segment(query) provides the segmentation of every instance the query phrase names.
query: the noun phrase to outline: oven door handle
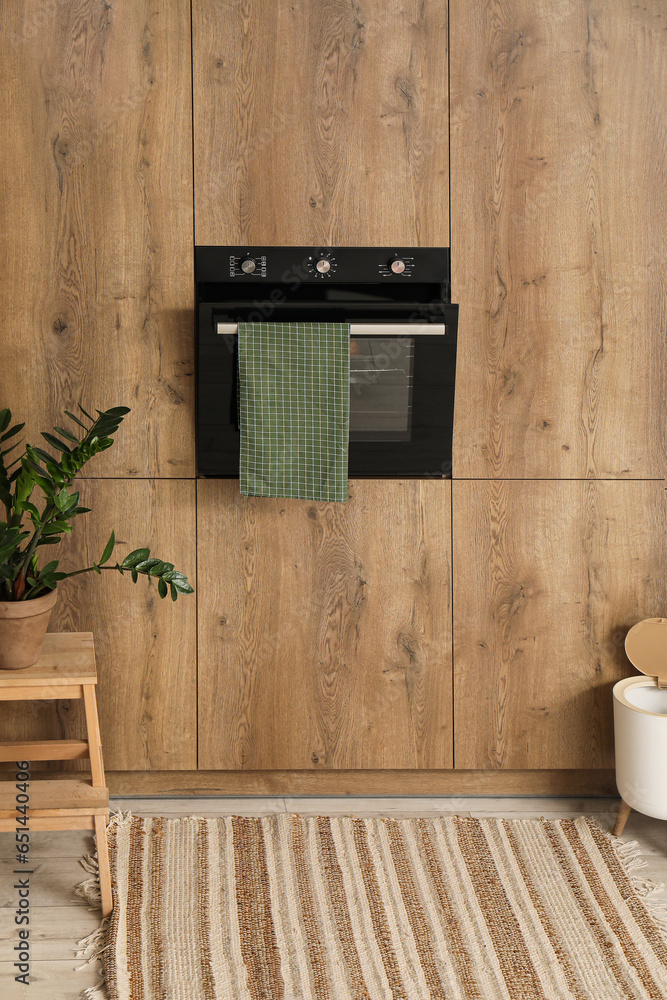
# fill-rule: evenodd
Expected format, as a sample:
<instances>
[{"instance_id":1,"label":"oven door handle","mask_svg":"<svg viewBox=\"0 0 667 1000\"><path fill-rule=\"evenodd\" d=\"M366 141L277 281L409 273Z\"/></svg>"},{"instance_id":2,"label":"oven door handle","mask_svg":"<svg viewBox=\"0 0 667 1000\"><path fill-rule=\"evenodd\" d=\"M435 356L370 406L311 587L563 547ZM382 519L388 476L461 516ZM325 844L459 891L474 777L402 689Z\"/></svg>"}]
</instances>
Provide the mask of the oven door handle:
<instances>
[{"instance_id":1,"label":"oven door handle","mask_svg":"<svg viewBox=\"0 0 667 1000\"><path fill-rule=\"evenodd\" d=\"M445 324L435 323L386 323L370 324L352 323L350 329L351 337L382 336L386 337L401 336L410 337L428 335L436 335L441 336L445 335L446 329ZM238 324L218 321L216 325L216 331L218 335L230 336L238 334Z\"/></svg>"}]
</instances>

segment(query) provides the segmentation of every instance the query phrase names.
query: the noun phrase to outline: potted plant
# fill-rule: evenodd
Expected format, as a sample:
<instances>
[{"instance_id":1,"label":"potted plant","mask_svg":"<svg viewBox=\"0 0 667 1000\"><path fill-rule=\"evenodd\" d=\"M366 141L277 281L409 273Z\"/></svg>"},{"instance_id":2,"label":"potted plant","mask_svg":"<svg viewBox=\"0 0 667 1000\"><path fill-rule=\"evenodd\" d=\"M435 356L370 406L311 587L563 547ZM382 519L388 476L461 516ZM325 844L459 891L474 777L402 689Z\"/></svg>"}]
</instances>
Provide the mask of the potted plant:
<instances>
[{"instance_id":1,"label":"potted plant","mask_svg":"<svg viewBox=\"0 0 667 1000\"><path fill-rule=\"evenodd\" d=\"M27 444L23 453L7 461L8 456L23 442L14 440L25 424L13 424L10 409L0 410L0 502L5 508L6 520L0 522L0 669L16 669L31 666L39 656L60 581L83 573L115 570L137 582L139 575L157 579L159 597L165 598L169 592L174 602L180 594L194 593L184 574L174 569L173 564L151 556L149 548L142 547L129 553L120 563L109 564L115 545L115 535L113 530L98 563L67 573L58 571L59 560L43 560L44 547L59 544L63 535L71 533L73 520L90 509L79 505L79 494L69 488L83 466L96 455L112 446L113 437L129 409L125 407L115 407L92 416L79 406L81 417L65 411L77 432L54 426L54 434L43 432L42 436L57 455Z\"/></svg>"}]
</instances>

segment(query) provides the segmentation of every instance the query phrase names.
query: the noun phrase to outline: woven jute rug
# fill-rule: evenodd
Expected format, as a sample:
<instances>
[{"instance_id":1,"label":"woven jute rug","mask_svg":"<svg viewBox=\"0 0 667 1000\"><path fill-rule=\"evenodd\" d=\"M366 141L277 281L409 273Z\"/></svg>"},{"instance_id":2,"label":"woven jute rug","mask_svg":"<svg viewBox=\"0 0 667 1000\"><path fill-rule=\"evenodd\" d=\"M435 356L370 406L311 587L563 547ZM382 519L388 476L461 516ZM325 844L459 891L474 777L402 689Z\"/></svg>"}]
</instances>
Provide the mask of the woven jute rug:
<instances>
[{"instance_id":1,"label":"woven jute rug","mask_svg":"<svg viewBox=\"0 0 667 1000\"><path fill-rule=\"evenodd\" d=\"M618 848L593 820L407 819L305 818L283 814L265 818L174 819L116 816L109 830L115 906L110 923L88 942L87 956L101 954L107 983L84 995L119 1000L561 1000L663 1000L667 995L667 918L664 910L645 898L651 884L638 883L631 870L640 864L633 844Z\"/></svg>"}]
</instances>

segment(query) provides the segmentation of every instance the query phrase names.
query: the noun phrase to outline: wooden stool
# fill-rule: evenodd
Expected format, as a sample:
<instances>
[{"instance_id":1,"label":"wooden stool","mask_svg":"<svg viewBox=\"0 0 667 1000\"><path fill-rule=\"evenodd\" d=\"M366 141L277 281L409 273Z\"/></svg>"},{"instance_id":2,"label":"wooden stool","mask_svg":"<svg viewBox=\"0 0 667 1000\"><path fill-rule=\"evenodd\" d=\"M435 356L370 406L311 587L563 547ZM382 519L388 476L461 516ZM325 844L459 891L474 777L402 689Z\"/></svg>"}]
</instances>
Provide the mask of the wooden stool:
<instances>
[{"instance_id":1,"label":"wooden stool","mask_svg":"<svg viewBox=\"0 0 667 1000\"><path fill-rule=\"evenodd\" d=\"M95 656L92 633L47 634L39 660L31 667L14 671L0 671L0 701L83 698L88 740L63 740L0 742L0 762L90 759L91 775L75 776L75 772L56 772L47 779L29 780L28 831L92 829L96 836L103 916L108 916L113 911L106 826L109 820L109 797L105 782L95 688L97 681ZM17 825L15 781L0 781L0 832L13 832Z\"/></svg>"}]
</instances>

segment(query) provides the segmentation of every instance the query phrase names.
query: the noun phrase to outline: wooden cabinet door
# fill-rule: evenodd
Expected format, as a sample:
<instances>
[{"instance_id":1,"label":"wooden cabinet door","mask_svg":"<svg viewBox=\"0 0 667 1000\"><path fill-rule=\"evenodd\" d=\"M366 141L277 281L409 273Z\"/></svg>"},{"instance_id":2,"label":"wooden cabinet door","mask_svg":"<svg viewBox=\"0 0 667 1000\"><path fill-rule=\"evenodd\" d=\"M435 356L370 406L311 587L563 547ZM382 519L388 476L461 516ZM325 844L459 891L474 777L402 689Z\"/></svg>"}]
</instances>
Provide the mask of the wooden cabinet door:
<instances>
[{"instance_id":1,"label":"wooden cabinet door","mask_svg":"<svg viewBox=\"0 0 667 1000\"><path fill-rule=\"evenodd\" d=\"M0 12L0 125L3 137L0 165L3 187L0 250L1 349L0 366L0 406L10 406L17 421L25 421L27 440L38 444L40 432L63 422L63 409L127 406L133 408L112 450L86 468L86 476L119 478L185 478L194 475L194 419L193 264L190 27L189 0L175 0L160 6L141 0L66 2L3 3Z\"/></svg>"},{"instance_id":2,"label":"wooden cabinet door","mask_svg":"<svg viewBox=\"0 0 667 1000\"><path fill-rule=\"evenodd\" d=\"M366 0L363 4L325 0L265 0L249 3L238 0L193 0L193 57L196 243L200 244L333 245L449 245L448 61L448 10L446 0Z\"/></svg>"},{"instance_id":3,"label":"wooden cabinet door","mask_svg":"<svg viewBox=\"0 0 667 1000\"><path fill-rule=\"evenodd\" d=\"M667 146L665 0L554 4L553 0L461 0L451 5L451 129L452 293L461 310L453 475L468 478L655 479L667 476L667 395L665 387L667 176L664 151Z\"/></svg>"},{"instance_id":4,"label":"wooden cabinet door","mask_svg":"<svg viewBox=\"0 0 667 1000\"><path fill-rule=\"evenodd\" d=\"M200 594L199 695L200 766L209 769L411 768L451 766L451 673L449 592L450 486L443 482L357 482L346 505L242 499L236 483L206 482L198 484L199 574L204 583ZM340 245L449 245L448 83L447 0L351 3L299 0L247 4L237 0L193 0L193 73L195 176L195 231L197 244Z\"/></svg>"},{"instance_id":5,"label":"wooden cabinet door","mask_svg":"<svg viewBox=\"0 0 667 1000\"><path fill-rule=\"evenodd\" d=\"M667 608L666 544L667 512L663 482L460 481L453 484L455 763L458 768L599 768L613 766L612 688L615 681L634 672L624 653L624 638L631 625L644 618L664 615Z\"/></svg>"},{"instance_id":6,"label":"wooden cabinet door","mask_svg":"<svg viewBox=\"0 0 667 1000\"><path fill-rule=\"evenodd\" d=\"M102 575L88 574L63 581L49 627L50 632L93 631L98 669L98 705L106 770L193 770L196 766L196 596L181 596L176 603L158 598L157 587L141 577L135 586L128 575L105 570ZM125 481L117 480L77 480L82 504L92 511L75 519L72 535L59 545L62 570L69 571L89 565L100 558L111 530L115 529L117 545L113 559L119 561L133 549L146 544L155 556L170 560L196 584L195 549L195 482L179 480ZM81 700L3 704L0 720L0 739L52 739L85 737Z\"/></svg>"},{"instance_id":7,"label":"wooden cabinet door","mask_svg":"<svg viewBox=\"0 0 667 1000\"><path fill-rule=\"evenodd\" d=\"M446 481L355 481L350 484L351 497L344 505L240 497L237 482L205 480L198 483L198 525L199 609L199 766L208 769L265 769L446 768L452 765L450 553L450 483Z\"/></svg>"}]
</instances>

